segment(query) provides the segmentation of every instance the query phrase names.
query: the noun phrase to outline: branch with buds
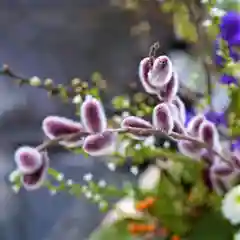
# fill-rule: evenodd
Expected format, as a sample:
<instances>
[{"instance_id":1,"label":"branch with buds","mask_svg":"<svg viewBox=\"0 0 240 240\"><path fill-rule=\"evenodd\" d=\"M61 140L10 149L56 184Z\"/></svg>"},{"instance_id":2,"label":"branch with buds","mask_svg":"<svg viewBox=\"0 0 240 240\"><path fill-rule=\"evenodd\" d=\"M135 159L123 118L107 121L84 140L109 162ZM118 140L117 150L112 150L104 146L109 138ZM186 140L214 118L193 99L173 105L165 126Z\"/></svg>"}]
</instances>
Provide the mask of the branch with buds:
<instances>
[{"instance_id":1,"label":"branch with buds","mask_svg":"<svg viewBox=\"0 0 240 240\"><path fill-rule=\"evenodd\" d=\"M140 63L139 68L139 78L146 92L156 95L159 99L159 103L153 109L151 122L139 117L133 116L129 116L123 119L120 128L112 129L108 128L107 123L107 119L102 102L91 96L87 96L81 106L80 109L81 122L57 116L49 116L44 119L42 123L42 127L43 131L49 140L35 148L24 146L19 148L15 154L15 160L18 168L22 175L21 179L24 187L30 190L38 188L43 182L46 176L49 160L46 153L46 149L52 145L57 144L70 148L81 148L88 154L95 157L106 155L112 155L116 151L117 145L118 134L127 134L133 138L140 141L152 136L163 136L175 141L180 152L184 155L197 160L202 158L208 162L211 166L211 172L224 174L233 172L236 167L240 165L240 159L239 154L233 153L227 156L221 146L217 129L212 123L206 120L204 116L198 115L192 118L186 127L185 125L186 117L186 111L184 103L177 95L179 84L178 76L174 71L170 59L166 56L155 57L145 57Z\"/></svg>"}]
</instances>

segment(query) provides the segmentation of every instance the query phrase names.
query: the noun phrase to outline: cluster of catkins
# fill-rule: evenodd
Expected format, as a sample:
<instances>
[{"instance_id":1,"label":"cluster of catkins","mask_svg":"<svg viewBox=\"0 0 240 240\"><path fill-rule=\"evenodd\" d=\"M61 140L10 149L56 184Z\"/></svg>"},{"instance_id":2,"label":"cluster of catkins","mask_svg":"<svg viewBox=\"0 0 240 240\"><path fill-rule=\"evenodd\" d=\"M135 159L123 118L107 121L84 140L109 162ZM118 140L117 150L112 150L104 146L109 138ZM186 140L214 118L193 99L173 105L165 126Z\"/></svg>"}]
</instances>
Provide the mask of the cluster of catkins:
<instances>
[{"instance_id":1,"label":"cluster of catkins","mask_svg":"<svg viewBox=\"0 0 240 240\"><path fill-rule=\"evenodd\" d=\"M92 156L110 155L116 151L118 135L123 129L135 139L142 140L154 134L153 132L166 134L173 138L177 133L178 138L176 139L178 146L180 152L194 159L204 159L206 162L205 176L206 182L209 186L226 186L229 178L236 173L236 169L240 169L240 155L236 152L226 155L221 146L217 129L211 122L207 121L203 115L198 115L192 118L186 127L185 125L186 117L186 111L184 103L177 95L179 84L177 75L173 68L171 61L167 56L161 56L157 58L148 57L143 59L140 63L139 70L139 78L146 92L156 95L159 99L159 104L154 107L152 115L152 123L142 118L134 116L129 116L122 120L120 129L110 129L107 125L107 118L102 103L91 96L86 97L80 108L81 122L57 116L49 116L44 119L42 125L43 132L50 140L59 139L59 144L69 148L82 147L85 152ZM27 146L22 146L15 153L15 160L18 169L21 175L22 184L27 190L31 190L39 188L47 177L47 171L49 160L45 151L40 151L36 148ZM185 140L184 136L188 136L197 141ZM228 162L222 161L220 154L227 158ZM201 142L208 144L208 148L203 148Z\"/></svg>"}]
</instances>

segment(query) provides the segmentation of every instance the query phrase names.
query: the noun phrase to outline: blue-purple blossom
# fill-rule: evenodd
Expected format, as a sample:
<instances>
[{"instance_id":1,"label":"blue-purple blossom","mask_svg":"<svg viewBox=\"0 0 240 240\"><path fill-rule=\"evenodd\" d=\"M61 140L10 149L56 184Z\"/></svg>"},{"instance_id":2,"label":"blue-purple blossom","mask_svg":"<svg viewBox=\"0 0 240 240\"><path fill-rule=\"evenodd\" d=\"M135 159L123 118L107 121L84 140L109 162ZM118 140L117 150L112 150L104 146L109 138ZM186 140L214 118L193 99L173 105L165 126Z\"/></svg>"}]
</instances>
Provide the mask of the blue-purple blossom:
<instances>
[{"instance_id":1,"label":"blue-purple blossom","mask_svg":"<svg viewBox=\"0 0 240 240\"><path fill-rule=\"evenodd\" d=\"M225 113L223 112L218 112L211 110L210 110L206 112L205 115L206 119L211 122L218 126L219 125L225 125L226 127L227 123L225 116Z\"/></svg>"},{"instance_id":2,"label":"blue-purple blossom","mask_svg":"<svg viewBox=\"0 0 240 240\"><path fill-rule=\"evenodd\" d=\"M224 58L223 58L221 54L219 54L220 48L219 44L221 39L225 40L228 45L229 50L229 54L231 58L234 62L236 62L240 60L240 55L237 51L236 47L240 47L240 13L232 11L231 11L227 13L222 17L221 22L219 26L220 30L220 33L217 38L215 42L214 50L215 52L215 62L218 67L223 68L226 62ZM228 74L223 74L220 79L220 82L224 84L230 84L232 83L236 84L238 80L234 77Z\"/></svg>"}]
</instances>

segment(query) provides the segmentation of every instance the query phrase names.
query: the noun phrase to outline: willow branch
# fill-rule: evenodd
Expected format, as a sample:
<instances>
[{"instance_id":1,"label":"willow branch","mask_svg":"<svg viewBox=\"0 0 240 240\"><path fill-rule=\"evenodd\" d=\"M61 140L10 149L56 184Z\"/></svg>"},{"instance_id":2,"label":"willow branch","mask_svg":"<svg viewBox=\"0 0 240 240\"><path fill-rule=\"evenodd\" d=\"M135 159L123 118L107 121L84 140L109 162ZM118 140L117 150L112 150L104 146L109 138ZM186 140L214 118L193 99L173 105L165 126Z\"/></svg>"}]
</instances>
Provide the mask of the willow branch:
<instances>
[{"instance_id":1,"label":"willow branch","mask_svg":"<svg viewBox=\"0 0 240 240\"><path fill-rule=\"evenodd\" d=\"M47 83L41 83L34 87L41 89L43 89L47 91L52 95L56 96L60 96L63 88L67 91L65 91L67 97L70 98L72 98L76 96L79 92L77 88L78 86L71 87L67 86L62 86L64 85L60 84L54 86L53 83L51 83L45 82ZM31 80L27 78L22 76L15 73L10 69L8 65L4 65L2 69L0 71L0 76L3 76L11 78L15 80L20 86L23 85L30 85L31 87Z\"/></svg>"},{"instance_id":2,"label":"willow branch","mask_svg":"<svg viewBox=\"0 0 240 240\"><path fill-rule=\"evenodd\" d=\"M128 133L140 135L143 134L166 137L167 138L175 141L182 140L189 141L197 145L202 148L204 148L210 151L214 154L218 156L225 162L228 164L230 164L228 160L220 153L211 147L206 143L195 138L187 135L184 135L173 132L170 134L168 134L163 131L152 128L150 129L138 128L134 128L130 127L132 128L123 128L109 129L105 131L107 131L119 133L119 134ZM36 147L39 151L42 151L50 147L50 146L59 144L62 141L70 141L77 138L81 139L91 134L92 133L86 132L78 132L76 133L63 135L52 140L48 140L44 142L40 145Z\"/></svg>"}]
</instances>

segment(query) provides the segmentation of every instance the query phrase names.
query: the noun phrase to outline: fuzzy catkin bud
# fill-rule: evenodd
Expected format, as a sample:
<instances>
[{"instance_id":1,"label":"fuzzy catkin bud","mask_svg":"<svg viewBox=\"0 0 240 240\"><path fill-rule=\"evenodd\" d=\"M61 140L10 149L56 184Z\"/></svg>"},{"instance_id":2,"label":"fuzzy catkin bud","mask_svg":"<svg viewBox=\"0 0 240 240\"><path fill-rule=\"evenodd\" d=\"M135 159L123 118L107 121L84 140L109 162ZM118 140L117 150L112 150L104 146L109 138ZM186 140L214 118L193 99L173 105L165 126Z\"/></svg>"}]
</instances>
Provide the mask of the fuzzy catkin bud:
<instances>
[{"instance_id":1,"label":"fuzzy catkin bud","mask_svg":"<svg viewBox=\"0 0 240 240\"><path fill-rule=\"evenodd\" d=\"M39 78L35 76L29 79L29 83L31 86L38 87L41 85L41 81L40 78Z\"/></svg>"}]
</instances>

